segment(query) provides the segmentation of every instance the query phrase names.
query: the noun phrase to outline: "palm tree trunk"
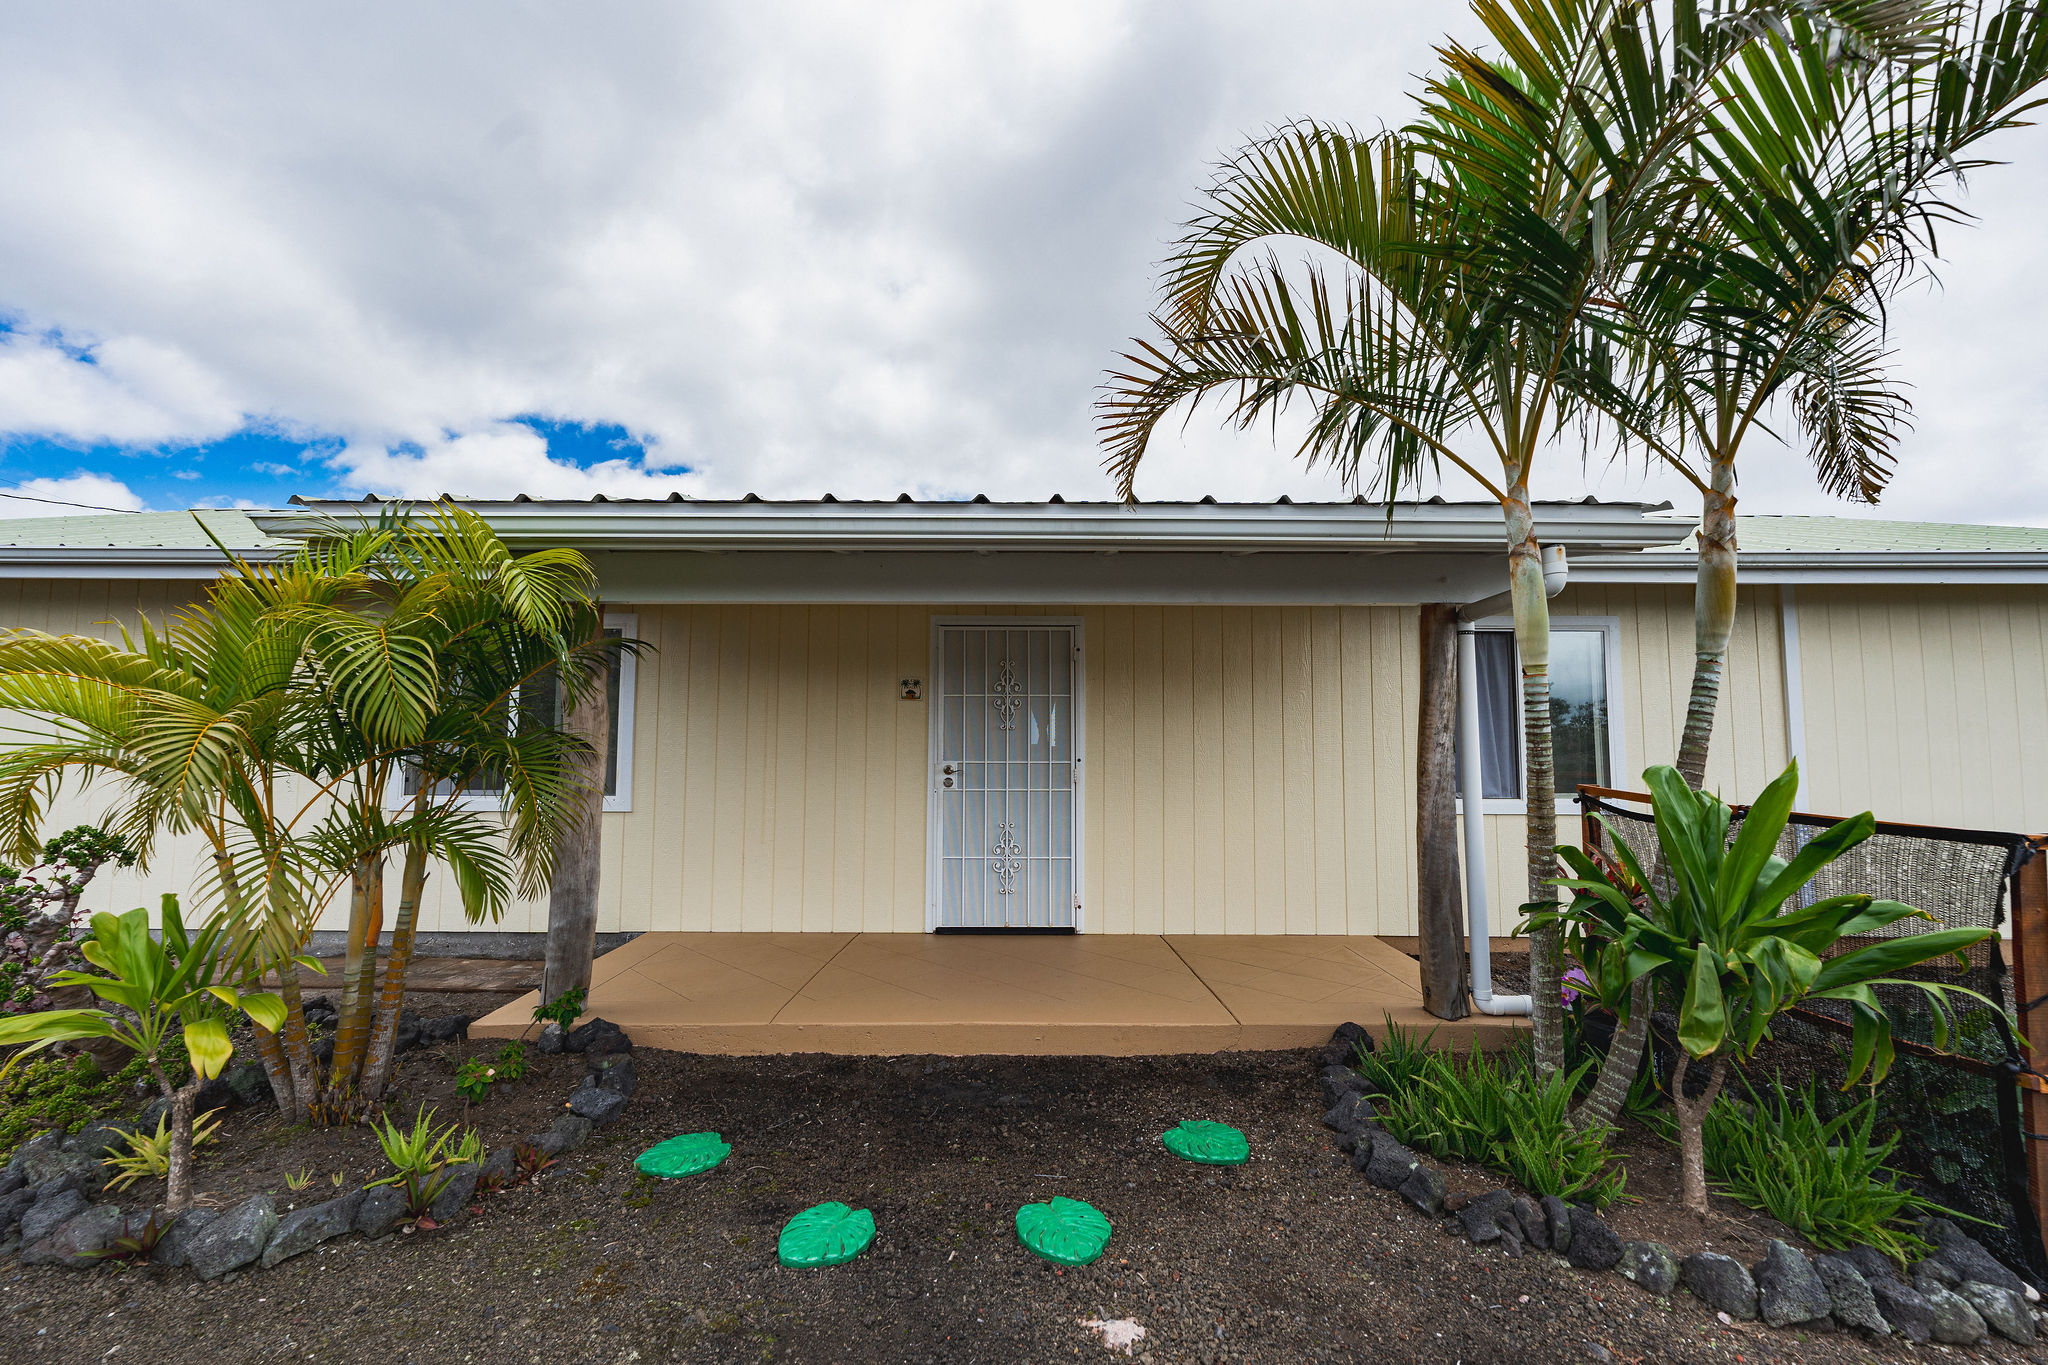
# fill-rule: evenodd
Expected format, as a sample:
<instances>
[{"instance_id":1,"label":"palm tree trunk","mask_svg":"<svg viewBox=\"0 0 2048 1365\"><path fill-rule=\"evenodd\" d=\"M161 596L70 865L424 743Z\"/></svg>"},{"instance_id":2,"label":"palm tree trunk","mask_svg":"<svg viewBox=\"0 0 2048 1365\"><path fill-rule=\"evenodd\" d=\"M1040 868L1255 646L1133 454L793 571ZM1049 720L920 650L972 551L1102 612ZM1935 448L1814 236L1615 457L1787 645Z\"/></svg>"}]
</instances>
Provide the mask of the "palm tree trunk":
<instances>
[{"instance_id":1,"label":"palm tree trunk","mask_svg":"<svg viewBox=\"0 0 2048 1365\"><path fill-rule=\"evenodd\" d=\"M309 1066L295 1075L292 1052L285 1038L251 1022L256 1051L263 1065L281 1114L288 1123L305 1123L311 1098ZM226 905L242 933L255 932L249 924L238 875L233 862L217 839L213 855ZM300 1044L297 1054L309 1061L295 967L288 956L282 956L278 966L280 994L287 1006L287 1034L296 1022Z\"/></svg>"},{"instance_id":2,"label":"palm tree trunk","mask_svg":"<svg viewBox=\"0 0 2048 1365\"><path fill-rule=\"evenodd\" d=\"M1685 1079L1693 1060L1681 1046L1673 1087L1672 1101L1677 1114L1681 1162L1681 1208L1703 1219L1708 1215L1703 1153L1703 1128L1705 1117L1718 1096L1726 1075L1727 1057L1725 1050L1716 1052L1711 1063L1709 1085L1697 1100L1688 1100L1685 1095Z\"/></svg>"},{"instance_id":3,"label":"palm tree trunk","mask_svg":"<svg viewBox=\"0 0 2048 1365\"><path fill-rule=\"evenodd\" d=\"M280 995L286 1006L286 1021L279 1039L287 1067L288 1088L279 1092L280 1109L292 1123L302 1123L312 1118L319 1098L319 1092L304 1015L297 963L286 956L279 964Z\"/></svg>"},{"instance_id":4,"label":"palm tree trunk","mask_svg":"<svg viewBox=\"0 0 2048 1365\"><path fill-rule=\"evenodd\" d=\"M1699 538L1695 606L1695 670L1676 767L1688 784L1696 789L1703 785L1720 686L1735 613L1737 556L1732 461L1716 461L1713 470L1713 485L1705 496Z\"/></svg>"},{"instance_id":5,"label":"palm tree trunk","mask_svg":"<svg viewBox=\"0 0 2048 1365\"><path fill-rule=\"evenodd\" d=\"M564 706L563 728L584 740L589 747L580 763L580 817L565 829L558 841L555 873L551 888L541 998L548 1002L573 989L589 987L592 978L601 862L601 833L610 714L609 691L600 673L579 700ZM601 612L591 641L601 645L604 637Z\"/></svg>"},{"instance_id":6,"label":"palm tree trunk","mask_svg":"<svg viewBox=\"0 0 2048 1365\"><path fill-rule=\"evenodd\" d=\"M1637 979L1630 989L1629 1020L1614 1036L1600 1068L1594 1089L1580 1104L1572 1116L1573 1127L1585 1130L1613 1124L1640 1068L1652 1013L1648 977Z\"/></svg>"},{"instance_id":7,"label":"palm tree trunk","mask_svg":"<svg viewBox=\"0 0 2048 1365\"><path fill-rule=\"evenodd\" d=\"M1548 883L1556 876L1556 803L1549 671L1550 623L1540 552L1525 482L1512 484L1505 504L1509 544L1509 582L1517 646L1521 661L1525 737L1526 829L1529 901L1553 903L1557 893ZM1532 933L1530 959L1534 1059L1541 1074L1560 1071L1564 1058L1560 939L1554 926Z\"/></svg>"},{"instance_id":8,"label":"palm tree trunk","mask_svg":"<svg viewBox=\"0 0 2048 1365\"><path fill-rule=\"evenodd\" d=\"M296 1111L297 1098L288 1062L280 1038L252 1021L251 1031L258 1056L264 1068L281 1113L285 1115L288 1123L302 1122L304 1116Z\"/></svg>"},{"instance_id":9,"label":"palm tree trunk","mask_svg":"<svg viewBox=\"0 0 2048 1365\"><path fill-rule=\"evenodd\" d=\"M335 1050L329 1072L328 1089L338 1099L357 1089L362 1058L368 1038L375 991L377 946L381 932L383 859L380 853L359 857L351 876L350 921L344 966L343 999L339 1012Z\"/></svg>"},{"instance_id":10,"label":"palm tree trunk","mask_svg":"<svg viewBox=\"0 0 2048 1365\"><path fill-rule=\"evenodd\" d=\"M365 1064L363 1094L369 1106L381 1104L395 1055L395 1036L404 998L406 974L415 944L417 914L428 872L427 850L417 845L408 845L402 872L401 893L389 956L384 965L378 1002Z\"/></svg>"}]
</instances>

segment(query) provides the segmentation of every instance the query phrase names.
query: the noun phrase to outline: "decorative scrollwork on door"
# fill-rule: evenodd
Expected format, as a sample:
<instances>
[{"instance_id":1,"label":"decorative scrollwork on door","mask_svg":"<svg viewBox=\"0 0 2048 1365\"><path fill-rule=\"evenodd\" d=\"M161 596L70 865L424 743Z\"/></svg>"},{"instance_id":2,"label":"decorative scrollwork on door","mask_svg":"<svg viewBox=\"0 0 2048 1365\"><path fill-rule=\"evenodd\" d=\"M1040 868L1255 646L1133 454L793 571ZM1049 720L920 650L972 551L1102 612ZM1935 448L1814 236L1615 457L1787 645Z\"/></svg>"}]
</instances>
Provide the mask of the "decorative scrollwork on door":
<instances>
[{"instance_id":1,"label":"decorative scrollwork on door","mask_svg":"<svg viewBox=\"0 0 2048 1365\"><path fill-rule=\"evenodd\" d=\"M1017 718L1022 703L1021 696L1025 689L1023 682L1019 679L1014 661L1006 656L1000 663L991 689L993 706L998 716L998 728L1002 730L1016 730Z\"/></svg>"},{"instance_id":2,"label":"decorative scrollwork on door","mask_svg":"<svg viewBox=\"0 0 2048 1365\"><path fill-rule=\"evenodd\" d=\"M1021 854L1022 850L1014 835L1014 825L1006 823L999 826L999 836L992 850L990 865L995 878L997 895L1010 895L1014 893L1016 879L1022 870Z\"/></svg>"}]
</instances>

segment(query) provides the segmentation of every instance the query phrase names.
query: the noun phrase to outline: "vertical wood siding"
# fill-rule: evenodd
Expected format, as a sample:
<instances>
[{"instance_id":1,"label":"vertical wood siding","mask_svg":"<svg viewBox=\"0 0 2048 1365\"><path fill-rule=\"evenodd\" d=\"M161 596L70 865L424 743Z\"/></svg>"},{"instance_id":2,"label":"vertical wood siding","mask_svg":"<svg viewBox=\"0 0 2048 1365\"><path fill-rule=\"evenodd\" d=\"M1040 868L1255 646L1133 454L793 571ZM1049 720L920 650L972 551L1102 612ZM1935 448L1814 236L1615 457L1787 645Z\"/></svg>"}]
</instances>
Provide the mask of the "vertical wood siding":
<instances>
[{"instance_id":1,"label":"vertical wood siding","mask_svg":"<svg viewBox=\"0 0 2048 1365\"><path fill-rule=\"evenodd\" d=\"M2021 586L1899 586L1799 588L1796 596L1808 755L1806 800L1815 809L1834 813L1872 810L1880 819L2034 833L2048 828L2048 593Z\"/></svg>"},{"instance_id":2,"label":"vertical wood siding","mask_svg":"<svg viewBox=\"0 0 2048 1365\"><path fill-rule=\"evenodd\" d=\"M1412 920L1413 722L1417 683L1413 610L1401 608L1232 608L1117 607L1084 610L1085 800L1084 921L1096 932L1403 932ZM922 930L924 926L929 703L898 698L901 677L929 677L933 617L1075 615L1063 609L801 606L639 607L639 632L655 649L639 663L633 812L606 815L603 929ZM545 906L518 905L503 927L544 928ZM459 928L455 904L431 897L434 927Z\"/></svg>"},{"instance_id":3,"label":"vertical wood siding","mask_svg":"<svg viewBox=\"0 0 2048 1365\"><path fill-rule=\"evenodd\" d=\"M171 580L48 580L0 578L0 626L118 640L122 626L133 632L144 615L159 626L173 612L194 600L204 588L201 583ZM174 891L189 897L199 883L203 845L194 838L167 837L160 839L148 870L105 868L95 878L84 903L90 911L124 911L144 904L154 911L163 892ZM112 793L87 789L68 783L47 813L41 836L45 838L82 823L100 824ZM0 712L0 744L37 736L15 731L20 718Z\"/></svg>"},{"instance_id":4,"label":"vertical wood siding","mask_svg":"<svg viewBox=\"0 0 2048 1365\"><path fill-rule=\"evenodd\" d=\"M928 677L934 615L1082 615L1086 650L1085 927L1096 932L1413 932L1414 724L1419 678L1411 608L1118 607L1094 609L737 606L638 608L639 632L654 648L639 664L632 811L605 815L602 929L921 929L924 925L928 704L897 699L898 678ZM1799 595L1810 806L1910 820L2028 830L2048 829L2048 604L2036 589L1987 587L1802 588ZM1571 587L1555 603L1557 613L1621 618L1619 722L1632 786L1644 765L1674 758L1691 670L1691 593L1685 585ZM1787 762L1778 594L1767 586L1742 591L1709 781L1731 797L1749 797ZM104 635L142 611L159 618L197 591L189 582L0 580L0 624ZM102 875L94 908L124 908L194 884L198 864L188 841L169 841L151 874ZM1495 933L1508 931L1525 896L1520 817L1488 816ZM423 929L466 927L447 877L430 880ZM70 790L52 814L51 830L96 817L104 800ZM543 930L545 900L516 902L496 928Z\"/></svg>"}]
</instances>

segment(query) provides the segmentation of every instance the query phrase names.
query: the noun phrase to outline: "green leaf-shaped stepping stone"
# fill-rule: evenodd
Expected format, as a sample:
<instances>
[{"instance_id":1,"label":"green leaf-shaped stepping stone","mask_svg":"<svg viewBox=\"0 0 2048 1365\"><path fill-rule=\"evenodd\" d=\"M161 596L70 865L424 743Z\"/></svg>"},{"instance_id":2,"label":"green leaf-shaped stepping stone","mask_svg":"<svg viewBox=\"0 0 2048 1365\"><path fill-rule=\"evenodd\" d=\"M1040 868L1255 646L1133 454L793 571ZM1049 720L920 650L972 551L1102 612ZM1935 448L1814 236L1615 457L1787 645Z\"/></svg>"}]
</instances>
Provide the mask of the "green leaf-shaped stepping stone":
<instances>
[{"instance_id":1,"label":"green leaf-shaped stepping stone","mask_svg":"<svg viewBox=\"0 0 2048 1365\"><path fill-rule=\"evenodd\" d=\"M853 1259L869 1246L877 1231L871 1211L853 1209L837 1201L818 1204L797 1214L784 1226L777 1243L778 1260L784 1267L812 1267L836 1265Z\"/></svg>"},{"instance_id":2,"label":"green leaf-shaped stepping stone","mask_svg":"<svg viewBox=\"0 0 2048 1365\"><path fill-rule=\"evenodd\" d=\"M1026 1204L1017 1211L1016 1222L1019 1239L1026 1249L1045 1260L1068 1266L1083 1266L1091 1263L1101 1255L1111 1236L1111 1224L1103 1214L1085 1202L1057 1196L1048 1203Z\"/></svg>"},{"instance_id":3,"label":"green leaf-shaped stepping stone","mask_svg":"<svg viewBox=\"0 0 2048 1365\"><path fill-rule=\"evenodd\" d=\"M1186 1161L1208 1164L1242 1164L1248 1161L1249 1151L1247 1139L1241 1131L1231 1126L1207 1120L1187 1120L1162 1135L1162 1142L1172 1154Z\"/></svg>"},{"instance_id":4,"label":"green leaf-shaped stepping stone","mask_svg":"<svg viewBox=\"0 0 2048 1365\"><path fill-rule=\"evenodd\" d=\"M663 1141L636 1158L636 1168L645 1174L666 1178L682 1178L705 1172L719 1165L733 1150L718 1133L701 1132L682 1135Z\"/></svg>"}]
</instances>

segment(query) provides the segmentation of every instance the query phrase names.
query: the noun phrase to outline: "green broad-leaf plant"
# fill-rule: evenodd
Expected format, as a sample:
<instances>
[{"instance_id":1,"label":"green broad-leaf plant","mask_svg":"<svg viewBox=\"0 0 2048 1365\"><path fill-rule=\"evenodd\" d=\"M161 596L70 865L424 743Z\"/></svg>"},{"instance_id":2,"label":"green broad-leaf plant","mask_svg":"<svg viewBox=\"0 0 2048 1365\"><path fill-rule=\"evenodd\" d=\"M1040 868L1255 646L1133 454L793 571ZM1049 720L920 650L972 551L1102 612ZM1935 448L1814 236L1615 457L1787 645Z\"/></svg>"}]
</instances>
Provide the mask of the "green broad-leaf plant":
<instances>
[{"instance_id":1,"label":"green broad-leaf plant","mask_svg":"<svg viewBox=\"0 0 2048 1365\"><path fill-rule=\"evenodd\" d=\"M1680 1140L1682 1207L1703 1217L1707 1212L1701 1126L1725 1079L1730 1062L1751 1056L1780 1013L1808 1001L1840 1001L1850 1012L1854 1038L1845 1084L1884 1078L1893 1058L1890 1018L1873 987L1912 987L1929 995L1939 1046L1947 1042L1947 996L1976 993L1933 982L1898 978L1896 972L1961 952L1993 934L1993 929L1938 929L1887 937L1844 948L1844 944L1925 912L1863 893L1808 900L1800 894L1820 871L1873 834L1874 819L1867 811L1819 830L1787 861L1775 852L1788 823L1798 779L1796 762L1764 789L1731 842L1732 809L1713 794L1694 790L1673 766L1646 770L1668 894L1644 870L1617 831L1609 829L1619 870L1567 845L1555 850L1573 874L1555 883L1574 894L1567 906L1531 915L1566 933L1600 998L1626 1014L1639 981L1678 1003L1679 1067L1670 1084ZM1685 1077L1693 1066L1707 1067L1708 1085L1697 1098L1685 1096Z\"/></svg>"},{"instance_id":2,"label":"green broad-leaf plant","mask_svg":"<svg viewBox=\"0 0 2048 1365\"><path fill-rule=\"evenodd\" d=\"M81 971L61 973L55 984L84 988L109 1008L63 1009L0 1017L0 1046L21 1046L6 1067L57 1041L105 1038L126 1046L144 1061L171 1108L166 1210L179 1213L190 1205L195 1103L200 1087L223 1071L233 1052L230 1030L238 1011L273 1033L284 1024L285 1006L275 993L243 989L250 978L250 943L236 948L225 913L215 913L195 931L187 932L175 894L162 897L160 939L151 933L147 910L139 908L120 915L96 914L80 952L101 974ZM166 1046L180 1032L191 1064L191 1077L175 1083L162 1064Z\"/></svg>"}]
</instances>

